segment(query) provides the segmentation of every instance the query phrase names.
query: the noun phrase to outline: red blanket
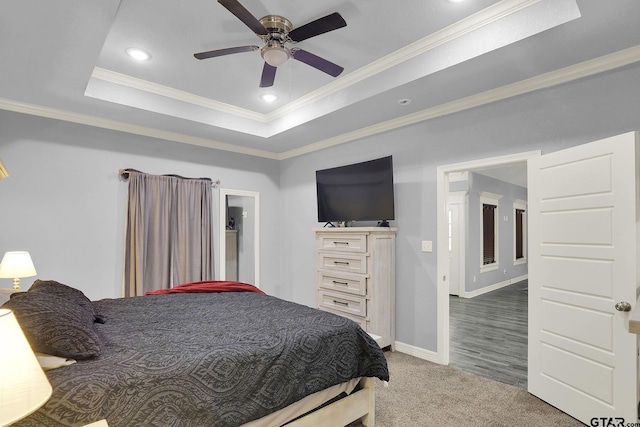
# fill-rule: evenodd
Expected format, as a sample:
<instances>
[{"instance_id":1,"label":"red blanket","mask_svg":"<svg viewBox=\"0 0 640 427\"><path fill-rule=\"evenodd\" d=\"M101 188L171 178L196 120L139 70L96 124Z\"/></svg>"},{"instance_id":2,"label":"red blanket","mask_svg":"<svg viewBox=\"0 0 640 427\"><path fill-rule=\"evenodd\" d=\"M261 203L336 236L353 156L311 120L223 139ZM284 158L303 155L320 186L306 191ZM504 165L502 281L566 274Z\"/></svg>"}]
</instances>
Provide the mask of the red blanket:
<instances>
[{"instance_id":1,"label":"red blanket","mask_svg":"<svg viewBox=\"0 0 640 427\"><path fill-rule=\"evenodd\" d=\"M199 281L201 282L196 282L181 284L169 289L162 289L154 291L145 292L145 295L152 295L178 293L207 292L254 292L264 294L264 292L253 285L241 282L231 281Z\"/></svg>"}]
</instances>

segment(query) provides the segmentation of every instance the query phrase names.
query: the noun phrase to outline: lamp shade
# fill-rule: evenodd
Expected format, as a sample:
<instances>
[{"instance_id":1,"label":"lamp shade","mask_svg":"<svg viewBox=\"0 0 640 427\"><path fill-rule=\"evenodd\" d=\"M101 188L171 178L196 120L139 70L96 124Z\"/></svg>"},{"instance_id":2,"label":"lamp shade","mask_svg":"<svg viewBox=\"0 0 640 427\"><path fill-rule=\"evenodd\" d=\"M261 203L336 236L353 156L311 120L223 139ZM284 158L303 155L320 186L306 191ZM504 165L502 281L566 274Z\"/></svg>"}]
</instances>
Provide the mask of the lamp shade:
<instances>
[{"instance_id":1,"label":"lamp shade","mask_svg":"<svg viewBox=\"0 0 640 427\"><path fill-rule=\"evenodd\" d=\"M37 274L29 253L25 251L14 251L12 252L6 252L3 257L2 261L0 263L0 278L18 278L35 276Z\"/></svg>"},{"instance_id":2,"label":"lamp shade","mask_svg":"<svg viewBox=\"0 0 640 427\"><path fill-rule=\"evenodd\" d=\"M6 426L32 413L45 403L51 395L53 389L39 364L12 311L5 309L0 309L0 355L0 426Z\"/></svg>"}]
</instances>

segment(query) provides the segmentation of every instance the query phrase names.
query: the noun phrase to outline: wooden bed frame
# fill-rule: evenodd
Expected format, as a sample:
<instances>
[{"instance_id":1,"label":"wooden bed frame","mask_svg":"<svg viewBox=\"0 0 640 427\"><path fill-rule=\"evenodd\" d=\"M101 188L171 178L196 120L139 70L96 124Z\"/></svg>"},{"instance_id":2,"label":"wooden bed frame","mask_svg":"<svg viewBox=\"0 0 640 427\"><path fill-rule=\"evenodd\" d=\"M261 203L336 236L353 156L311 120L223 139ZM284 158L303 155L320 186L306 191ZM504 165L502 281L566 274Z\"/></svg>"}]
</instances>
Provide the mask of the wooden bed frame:
<instances>
[{"instance_id":1,"label":"wooden bed frame","mask_svg":"<svg viewBox=\"0 0 640 427\"><path fill-rule=\"evenodd\" d=\"M320 426L343 427L359 419L360 419L365 427L375 427L375 378L362 378L359 384L359 389L348 396L308 414L288 424L287 427L316 427ZM99 421L85 426L86 427L109 427L106 420Z\"/></svg>"},{"instance_id":2,"label":"wooden bed frame","mask_svg":"<svg viewBox=\"0 0 640 427\"><path fill-rule=\"evenodd\" d=\"M365 427L375 427L375 378L363 378L360 382L360 389L352 393L348 396L321 408L287 425L289 427L316 427L320 426L343 427L354 421L360 419Z\"/></svg>"}]
</instances>

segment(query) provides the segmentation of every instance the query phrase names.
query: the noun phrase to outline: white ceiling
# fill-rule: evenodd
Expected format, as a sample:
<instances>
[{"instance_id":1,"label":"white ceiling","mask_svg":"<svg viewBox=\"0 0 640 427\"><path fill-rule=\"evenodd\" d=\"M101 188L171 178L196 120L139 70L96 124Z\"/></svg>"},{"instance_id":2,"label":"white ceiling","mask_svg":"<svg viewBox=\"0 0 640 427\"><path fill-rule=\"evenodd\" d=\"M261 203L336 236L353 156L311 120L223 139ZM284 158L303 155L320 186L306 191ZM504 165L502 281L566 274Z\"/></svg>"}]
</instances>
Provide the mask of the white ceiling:
<instances>
[{"instance_id":1,"label":"white ceiling","mask_svg":"<svg viewBox=\"0 0 640 427\"><path fill-rule=\"evenodd\" d=\"M442 0L407 0L395 3L387 0L303 2L292 0L241 0L242 5L258 19L267 14L284 15L297 27L333 12L340 12L348 26L301 42L297 46L344 67L344 72L335 79L301 62L290 60L278 69L273 88L258 88L263 62L258 51L201 60L193 58L195 52L263 43L252 31L215 0L140 0L62 1L3 0L0 18L0 57L3 61L0 82L0 108L144 135L271 158L286 158L557 84L640 61L640 3L636 0L467 0L461 4ZM150 61L135 62L125 55L126 47L142 47L153 55ZM258 97L266 91L280 96L274 104L266 104ZM407 98L413 101L403 106L396 101Z\"/></svg>"}]
</instances>

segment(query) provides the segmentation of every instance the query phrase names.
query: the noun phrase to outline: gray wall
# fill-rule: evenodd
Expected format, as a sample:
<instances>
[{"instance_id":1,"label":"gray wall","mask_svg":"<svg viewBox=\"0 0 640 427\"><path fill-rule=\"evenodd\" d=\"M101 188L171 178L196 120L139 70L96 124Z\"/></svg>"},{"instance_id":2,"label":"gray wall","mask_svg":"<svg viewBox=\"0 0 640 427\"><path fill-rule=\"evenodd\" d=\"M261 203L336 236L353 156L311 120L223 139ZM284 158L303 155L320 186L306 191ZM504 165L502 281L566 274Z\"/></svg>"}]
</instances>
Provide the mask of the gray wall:
<instances>
[{"instance_id":1,"label":"gray wall","mask_svg":"<svg viewBox=\"0 0 640 427\"><path fill-rule=\"evenodd\" d=\"M480 174L469 172L469 190L466 216L468 223L466 238L466 253L465 257L466 271L465 290L469 292L477 290L527 274L527 264L514 265L514 230L513 203L516 199L527 200L527 192L526 188L510 184ZM480 195L483 191L501 195L503 197L499 200L498 215L499 219L498 224L498 252L499 269L494 271L480 272L481 258L480 254L481 242L480 229L481 231ZM509 220L504 220L505 215ZM477 281L473 281L475 275Z\"/></svg>"},{"instance_id":2,"label":"gray wall","mask_svg":"<svg viewBox=\"0 0 640 427\"><path fill-rule=\"evenodd\" d=\"M315 305L314 227L321 226L316 218L315 170L391 155L395 158L396 220L391 223L399 228L397 243L397 341L436 352L436 168L440 165L537 149L550 152L640 128L640 64L568 84L513 98L280 162L196 147L0 111L0 154L12 176L0 184L0 252L23 249L31 251L40 277L61 280L84 290L92 299L120 296L126 184L118 181L117 169L130 166L150 173L173 173L220 178L224 187L261 192L261 286L267 293L309 305ZM434 240L434 253L423 253L420 249L421 240ZM3 287L11 286L9 279L3 279Z\"/></svg>"},{"instance_id":3,"label":"gray wall","mask_svg":"<svg viewBox=\"0 0 640 427\"><path fill-rule=\"evenodd\" d=\"M494 103L306 155L282 161L281 184L282 214L284 218L282 264L283 296L310 305L314 304L314 245L312 228L317 226L314 174L316 170L393 154L396 204L396 220L391 223L399 228L396 249L396 311L397 341L431 351L437 351L436 282L436 166L490 157L536 150L551 152L640 128L640 65L636 64L608 73L587 78L571 83ZM434 240L434 253L420 252L421 240Z\"/></svg>"},{"instance_id":4,"label":"gray wall","mask_svg":"<svg viewBox=\"0 0 640 427\"><path fill-rule=\"evenodd\" d=\"M0 183L0 254L10 250L29 250L39 275L22 280L25 288L37 278L58 280L80 289L92 299L121 296L124 234L128 182L119 181L118 169L133 168L152 174L172 173L190 177L208 177L221 180L221 187L260 192L262 200L269 201L261 206L261 222L266 225L279 224L280 218L278 181L279 166L277 161L241 155L14 113L0 110L0 154L11 176ZM261 240L262 272L261 288L273 294L274 284L281 283L278 263L279 225L262 228ZM218 225L218 191L214 189L213 223ZM10 279L0 279L0 287L10 287ZM215 238L215 254L217 259L217 238Z\"/></svg>"}]
</instances>

